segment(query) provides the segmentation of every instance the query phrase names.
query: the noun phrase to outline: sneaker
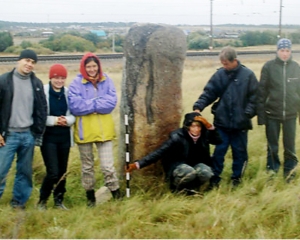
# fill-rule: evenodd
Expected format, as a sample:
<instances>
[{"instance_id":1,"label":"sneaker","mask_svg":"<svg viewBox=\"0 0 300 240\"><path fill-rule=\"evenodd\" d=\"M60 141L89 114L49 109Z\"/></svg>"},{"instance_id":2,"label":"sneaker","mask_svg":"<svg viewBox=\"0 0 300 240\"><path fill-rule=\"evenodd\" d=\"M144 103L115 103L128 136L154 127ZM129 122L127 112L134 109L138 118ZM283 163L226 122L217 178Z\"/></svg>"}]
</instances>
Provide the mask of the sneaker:
<instances>
[{"instance_id":1,"label":"sneaker","mask_svg":"<svg viewBox=\"0 0 300 240\"><path fill-rule=\"evenodd\" d=\"M11 203L11 207L14 209L18 209L23 210L25 209L25 205L21 204L16 200L12 199L10 205Z\"/></svg>"},{"instance_id":2,"label":"sneaker","mask_svg":"<svg viewBox=\"0 0 300 240\"><path fill-rule=\"evenodd\" d=\"M88 200L87 205L88 208L94 208L96 206L96 202L91 200Z\"/></svg>"},{"instance_id":3,"label":"sneaker","mask_svg":"<svg viewBox=\"0 0 300 240\"><path fill-rule=\"evenodd\" d=\"M69 209L62 203L55 203L54 207L57 209L65 210L68 211Z\"/></svg>"},{"instance_id":4,"label":"sneaker","mask_svg":"<svg viewBox=\"0 0 300 240\"><path fill-rule=\"evenodd\" d=\"M40 200L37 205L38 210L42 210L41 211L47 210L47 208L46 201L44 200Z\"/></svg>"}]
</instances>

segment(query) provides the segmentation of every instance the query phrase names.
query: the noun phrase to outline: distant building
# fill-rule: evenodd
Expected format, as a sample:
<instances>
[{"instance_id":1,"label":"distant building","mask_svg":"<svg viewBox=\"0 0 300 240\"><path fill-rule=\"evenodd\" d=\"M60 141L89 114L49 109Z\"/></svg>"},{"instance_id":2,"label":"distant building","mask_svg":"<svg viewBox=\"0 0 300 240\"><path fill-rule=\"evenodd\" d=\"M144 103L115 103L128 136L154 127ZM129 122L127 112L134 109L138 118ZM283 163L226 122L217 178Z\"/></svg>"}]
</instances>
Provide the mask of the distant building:
<instances>
[{"instance_id":1,"label":"distant building","mask_svg":"<svg viewBox=\"0 0 300 240\"><path fill-rule=\"evenodd\" d=\"M44 37L48 37L53 35L55 33L48 31L46 32L42 32L42 36Z\"/></svg>"},{"instance_id":2,"label":"distant building","mask_svg":"<svg viewBox=\"0 0 300 240\"><path fill-rule=\"evenodd\" d=\"M99 37L106 37L107 36L105 32L106 31L100 30L90 30L91 33L95 34Z\"/></svg>"},{"instance_id":3,"label":"distant building","mask_svg":"<svg viewBox=\"0 0 300 240\"><path fill-rule=\"evenodd\" d=\"M219 35L221 36L219 37L224 38L231 39L235 39L239 38L239 33L235 32L225 32Z\"/></svg>"},{"instance_id":4,"label":"distant building","mask_svg":"<svg viewBox=\"0 0 300 240\"><path fill-rule=\"evenodd\" d=\"M184 29L183 31L186 36L187 36L192 32L190 30Z\"/></svg>"}]
</instances>

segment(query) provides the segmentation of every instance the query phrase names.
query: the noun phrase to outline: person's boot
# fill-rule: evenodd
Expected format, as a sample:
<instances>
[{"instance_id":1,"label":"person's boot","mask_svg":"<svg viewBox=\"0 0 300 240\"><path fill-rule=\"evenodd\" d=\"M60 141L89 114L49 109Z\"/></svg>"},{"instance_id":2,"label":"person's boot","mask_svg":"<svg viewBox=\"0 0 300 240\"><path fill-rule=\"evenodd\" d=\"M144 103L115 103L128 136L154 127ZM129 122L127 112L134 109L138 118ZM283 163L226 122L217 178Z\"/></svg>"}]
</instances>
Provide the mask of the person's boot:
<instances>
[{"instance_id":1,"label":"person's boot","mask_svg":"<svg viewBox=\"0 0 300 240\"><path fill-rule=\"evenodd\" d=\"M63 193L59 193L55 195L54 196L54 207L58 209L66 210L70 210L63 204Z\"/></svg>"},{"instance_id":2,"label":"person's boot","mask_svg":"<svg viewBox=\"0 0 300 240\"><path fill-rule=\"evenodd\" d=\"M96 204L95 191L93 190L87 190L86 192L87 202L87 206L90 208L92 208L96 206Z\"/></svg>"},{"instance_id":3,"label":"person's boot","mask_svg":"<svg viewBox=\"0 0 300 240\"><path fill-rule=\"evenodd\" d=\"M117 199L115 200L120 199L118 200L122 199L122 195L121 194L120 189L116 189L118 190L111 191L113 198L113 199Z\"/></svg>"},{"instance_id":4,"label":"person's boot","mask_svg":"<svg viewBox=\"0 0 300 240\"><path fill-rule=\"evenodd\" d=\"M47 200L40 199L37 205L37 208L42 211L47 210Z\"/></svg>"},{"instance_id":5,"label":"person's boot","mask_svg":"<svg viewBox=\"0 0 300 240\"><path fill-rule=\"evenodd\" d=\"M241 179L239 178L235 178L231 180L232 188L232 189L236 189L239 185L240 187L241 181Z\"/></svg>"}]
</instances>

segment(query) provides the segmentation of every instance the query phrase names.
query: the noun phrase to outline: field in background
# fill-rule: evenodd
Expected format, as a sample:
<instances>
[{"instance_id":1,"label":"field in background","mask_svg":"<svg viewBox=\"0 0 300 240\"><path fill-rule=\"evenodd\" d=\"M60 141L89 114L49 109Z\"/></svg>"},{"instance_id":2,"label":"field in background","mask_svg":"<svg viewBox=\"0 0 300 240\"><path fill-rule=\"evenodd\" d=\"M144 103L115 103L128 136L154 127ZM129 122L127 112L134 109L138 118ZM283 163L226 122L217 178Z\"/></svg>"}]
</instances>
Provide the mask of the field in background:
<instances>
[{"instance_id":1,"label":"field in background","mask_svg":"<svg viewBox=\"0 0 300 240\"><path fill-rule=\"evenodd\" d=\"M14 176L14 169L10 172L6 189L0 203L0 238L138 238L239 238L300 238L300 196L299 189L300 181L299 176L290 184L285 184L281 172L271 180L265 171L266 155L266 143L263 126L257 126L255 117L253 121L254 129L249 132L249 162L242 186L233 191L230 186L231 162L231 151L227 155L222 184L219 189L205 193L203 197L187 197L174 195L169 192L161 179L140 176L138 171L132 175L131 188L132 197L121 201L111 201L92 209L86 209L85 194L80 181L80 162L77 146L72 147L69 164L65 204L70 207L70 211L64 212L52 208L53 200L49 200L49 210L40 213L35 207L38 200L39 188L45 173L43 162L38 147L34 159L34 189L25 211L14 211L10 208L9 204ZM186 58L182 83L183 105L183 114L190 111L194 102L198 97L207 81L220 65L217 58ZM120 99L122 72L122 60L117 60L102 61L104 71L113 79ZM275 56L240 56L242 63L254 71L259 79L262 64ZM37 63L36 72L44 83L48 82L48 70L51 64ZM78 71L79 63L65 63L69 71L67 86ZM98 161L96 161L97 179L97 187L101 187L103 183ZM113 113L117 130L119 127L119 105ZM11 69L13 65L0 65L1 74ZM300 135L298 126L297 135L297 153L300 157ZM203 115L212 121L212 116L209 109L205 109ZM124 179L121 175L122 183L122 190L124 190ZM295 55L295 59L300 63L300 57ZM280 153L282 157L282 143ZM117 160L117 148L115 154Z\"/></svg>"}]
</instances>

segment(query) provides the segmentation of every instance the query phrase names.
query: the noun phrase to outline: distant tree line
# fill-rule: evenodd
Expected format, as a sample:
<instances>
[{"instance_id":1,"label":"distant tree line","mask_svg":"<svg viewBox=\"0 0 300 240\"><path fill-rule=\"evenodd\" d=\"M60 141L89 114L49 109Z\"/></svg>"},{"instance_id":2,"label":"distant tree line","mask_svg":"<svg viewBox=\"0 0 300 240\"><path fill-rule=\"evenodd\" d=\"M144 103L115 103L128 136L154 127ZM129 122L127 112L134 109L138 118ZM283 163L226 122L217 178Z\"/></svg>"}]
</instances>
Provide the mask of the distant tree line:
<instances>
[{"instance_id":1,"label":"distant tree line","mask_svg":"<svg viewBox=\"0 0 300 240\"><path fill-rule=\"evenodd\" d=\"M272 45L276 44L278 40L277 33L273 31L248 31L240 35L238 39L233 39L225 41L218 39L214 39L213 44L214 48L222 47L226 45L230 45L234 47L244 47L251 46L268 45ZM205 32L198 31L190 34L187 39L188 49L192 50L196 50L207 49L210 47L210 39ZM300 31L291 33L287 34L287 37L295 44L300 44Z\"/></svg>"},{"instance_id":2,"label":"distant tree line","mask_svg":"<svg viewBox=\"0 0 300 240\"><path fill-rule=\"evenodd\" d=\"M22 49L31 48L35 50L39 54L50 54L54 52L85 52L87 51L94 52L100 49L103 52L110 52L114 48L114 52L123 52L123 47L125 36L116 34L114 36L114 40L112 36L107 38L99 37L93 33L82 33L75 31L70 31L64 33L56 34L51 36L47 39L43 40L38 43L32 43L25 39L19 46L14 46L12 35L8 32L0 32L0 52L14 53L18 54ZM247 31L241 35L238 39L232 39L224 41L224 39L213 39L214 48L219 48L228 45L235 47L240 47L264 45L275 45L278 39L275 31ZM201 31L193 32L187 36L187 46L189 50L199 50L208 49L210 46L210 40L206 33ZM300 30L286 35L295 44L300 44Z\"/></svg>"}]
</instances>

